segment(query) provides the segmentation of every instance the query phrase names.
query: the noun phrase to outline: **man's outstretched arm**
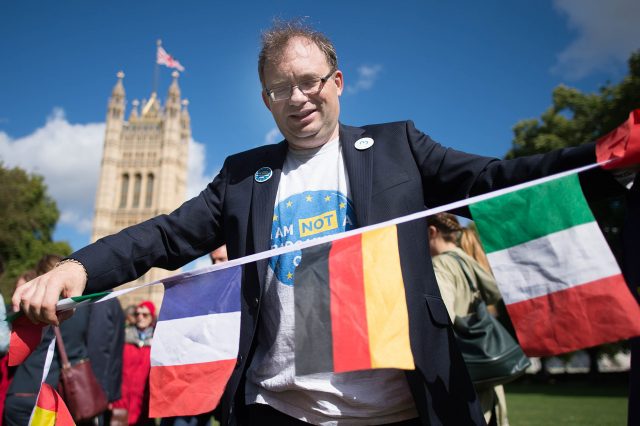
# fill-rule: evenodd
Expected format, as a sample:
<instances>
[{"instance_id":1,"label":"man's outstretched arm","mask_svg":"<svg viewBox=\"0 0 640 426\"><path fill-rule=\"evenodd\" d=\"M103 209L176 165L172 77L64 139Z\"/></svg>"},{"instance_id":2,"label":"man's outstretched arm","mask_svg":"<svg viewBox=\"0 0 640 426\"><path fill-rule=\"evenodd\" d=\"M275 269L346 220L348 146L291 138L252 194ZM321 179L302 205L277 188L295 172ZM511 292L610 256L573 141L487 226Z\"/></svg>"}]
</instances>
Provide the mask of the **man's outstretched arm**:
<instances>
[{"instance_id":1,"label":"man's outstretched arm","mask_svg":"<svg viewBox=\"0 0 640 426\"><path fill-rule=\"evenodd\" d=\"M137 278L153 267L158 267L173 270L208 252L224 243L222 228L222 207L226 183L225 166L220 173L200 195L186 202L172 213L156 217L124 229L116 234L105 237L77 251L52 270L18 288L12 298L13 310L22 310L31 321L57 325L60 321L69 317L72 311L60 316L56 315L56 304L60 298L79 296L86 291L92 293L107 290Z\"/></svg>"}]
</instances>

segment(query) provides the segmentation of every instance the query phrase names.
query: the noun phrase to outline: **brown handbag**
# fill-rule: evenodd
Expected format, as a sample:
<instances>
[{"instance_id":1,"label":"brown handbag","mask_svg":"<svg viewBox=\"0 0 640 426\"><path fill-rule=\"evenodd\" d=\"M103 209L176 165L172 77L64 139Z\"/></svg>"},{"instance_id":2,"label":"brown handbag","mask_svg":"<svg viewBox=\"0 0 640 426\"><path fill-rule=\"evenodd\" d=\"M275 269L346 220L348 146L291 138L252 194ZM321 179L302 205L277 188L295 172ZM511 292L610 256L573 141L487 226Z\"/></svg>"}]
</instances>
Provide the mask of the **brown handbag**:
<instances>
[{"instance_id":1,"label":"brown handbag","mask_svg":"<svg viewBox=\"0 0 640 426\"><path fill-rule=\"evenodd\" d=\"M60 383L59 384L60 394L65 402L74 420L79 421L90 419L105 411L108 407L108 402L105 393L98 382L92 370L89 359L84 359L72 366L68 359L61 333L58 327L54 327L57 342L56 343L60 355L61 361Z\"/></svg>"}]
</instances>

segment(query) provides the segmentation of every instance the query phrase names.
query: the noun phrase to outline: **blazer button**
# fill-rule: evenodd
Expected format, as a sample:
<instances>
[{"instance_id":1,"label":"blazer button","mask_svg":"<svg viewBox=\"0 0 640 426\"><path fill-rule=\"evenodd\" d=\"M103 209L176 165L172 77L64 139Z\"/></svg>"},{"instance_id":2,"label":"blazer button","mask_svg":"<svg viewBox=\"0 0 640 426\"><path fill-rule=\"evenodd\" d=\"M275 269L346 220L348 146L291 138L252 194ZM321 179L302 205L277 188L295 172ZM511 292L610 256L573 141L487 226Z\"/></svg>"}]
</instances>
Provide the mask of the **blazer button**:
<instances>
[{"instance_id":1,"label":"blazer button","mask_svg":"<svg viewBox=\"0 0 640 426\"><path fill-rule=\"evenodd\" d=\"M243 356L242 355L238 355L236 364L236 368L239 368L242 363L243 359Z\"/></svg>"},{"instance_id":2,"label":"blazer button","mask_svg":"<svg viewBox=\"0 0 640 426\"><path fill-rule=\"evenodd\" d=\"M252 300L252 306L253 308L257 308L259 304L259 299L260 298L256 297Z\"/></svg>"}]
</instances>

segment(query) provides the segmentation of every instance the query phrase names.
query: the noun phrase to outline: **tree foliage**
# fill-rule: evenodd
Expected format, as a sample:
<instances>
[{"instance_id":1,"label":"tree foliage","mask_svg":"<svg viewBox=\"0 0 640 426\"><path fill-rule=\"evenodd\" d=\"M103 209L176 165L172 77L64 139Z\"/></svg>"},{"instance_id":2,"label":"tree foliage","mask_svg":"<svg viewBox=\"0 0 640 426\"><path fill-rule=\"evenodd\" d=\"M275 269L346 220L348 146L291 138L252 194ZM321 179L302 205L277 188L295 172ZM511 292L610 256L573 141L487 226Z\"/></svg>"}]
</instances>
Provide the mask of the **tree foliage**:
<instances>
[{"instance_id":1,"label":"tree foliage","mask_svg":"<svg viewBox=\"0 0 640 426\"><path fill-rule=\"evenodd\" d=\"M593 141L606 134L627 120L630 112L640 107L640 50L631 55L628 63L629 73L617 84L608 83L599 89L598 93L583 93L579 90L562 85L555 88L552 95L552 105L541 115L540 119L528 119L517 122L513 129L514 137L511 150L506 154L506 158L513 158L521 156L547 152L553 149L574 146ZM615 194L609 199L589 201L590 206L600 226L616 257L620 257L620 226L623 219L625 207L624 195Z\"/></svg>"},{"instance_id":2,"label":"tree foliage","mask_svg":"<svg viewBox=\"0 0 640 426\"><path fill-rule=\"evenodd\" d=\"M576 89L561 85L553 89L552 104L539 119L528 119L518 122L513 129L515 135L511 149L505 157L510 158L546 152L553 149L579 145L586 142L593 141L611 131L627 119L631 110L640 108L640 51L633 53L628 61L629 73L621 82L614 84L609 83L599 89L599 93L583 93Z\"/></svg>"},{"instance_id":3,"label":"tree foliage","mask_svg":"<svg viewBox=\"0 0 640 426\"><path fill-rule=\"evenodd\" d=\"M27 270L34 268L38 260L45 254L56 254L65 256L71 253L71 248L67 242L53 242L52 237L59 215L55 201L47 194L47 189L41 176L29 174L20 168L6 168L0 163L0 255L5 261L5 272L0 282L0 288L6 301L13 291L13 285L18 276Z\"/></svg>"}]
</instances>

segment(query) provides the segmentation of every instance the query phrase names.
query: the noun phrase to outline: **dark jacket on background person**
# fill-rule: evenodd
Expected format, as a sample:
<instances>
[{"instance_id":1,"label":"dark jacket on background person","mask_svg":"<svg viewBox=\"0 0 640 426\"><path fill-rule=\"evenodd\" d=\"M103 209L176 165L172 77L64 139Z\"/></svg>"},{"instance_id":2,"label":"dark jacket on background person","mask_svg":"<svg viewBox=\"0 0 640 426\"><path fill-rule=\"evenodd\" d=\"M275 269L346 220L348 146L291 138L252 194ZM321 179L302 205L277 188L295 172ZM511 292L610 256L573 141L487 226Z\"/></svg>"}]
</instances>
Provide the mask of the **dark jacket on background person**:
<instances>
[{"instance_id":1,"label":"dark jacket on background person","mask_svg":"<svg viewBox=\"0 0 640 426\"><path fill-rule=\"evenodd\" d=\"M91 306L92 311L89 321L89 329L87 345L93 371L105 393L110 403L121 398L122 371L125 321L124 313L118 300L112 299L108 301L97 303Z\"/></svg>"},{"instance_id":2,"label":"dark jacket on background person","mask_svg":"<svg viewBox=\"0 0 640 426\"><path fill-rule=\"evenodd\" d=\"M133 280L153 266L174 269L226 243L230 260L269 249L273 210L283 164L287 154L287 142L261 147L227 158L219 174L200 195L188 201L170 215L162 215L97 241L69 256L82 262L88 272L87 293L105 290L117 284ZM596 153L593 144L507 161L467 154L440 146L408 121L361 127L340 126L340 139L358 227L370 225L475 195L594 162ZM410 341L417 369L405 373L423 424L484 424L475 392L455 341L446 309L440 295L429 256L426 221L422 220L397 225L398 241L409 315ZM255 346L262 294L268 260L245 265L242 286L240 342L237 363L222 400L222 424L242 423L245 419L244 380ZM264 166L270 168L274 176L263 182L258 182L253 175ZM361 152L354 147L355 141L363 137L373 138L375 144ZM599 170L590 173L595 179L609 179Z\"/></svg>"}]
</instances>

